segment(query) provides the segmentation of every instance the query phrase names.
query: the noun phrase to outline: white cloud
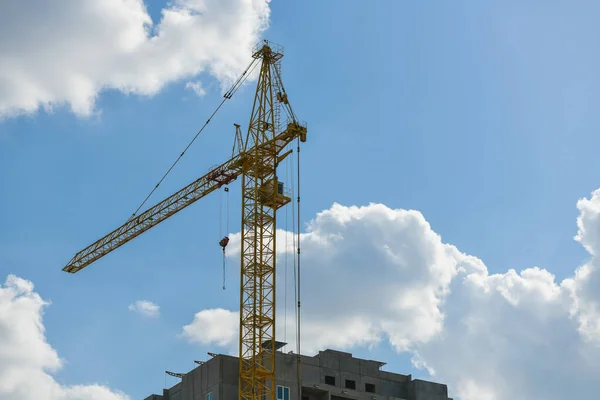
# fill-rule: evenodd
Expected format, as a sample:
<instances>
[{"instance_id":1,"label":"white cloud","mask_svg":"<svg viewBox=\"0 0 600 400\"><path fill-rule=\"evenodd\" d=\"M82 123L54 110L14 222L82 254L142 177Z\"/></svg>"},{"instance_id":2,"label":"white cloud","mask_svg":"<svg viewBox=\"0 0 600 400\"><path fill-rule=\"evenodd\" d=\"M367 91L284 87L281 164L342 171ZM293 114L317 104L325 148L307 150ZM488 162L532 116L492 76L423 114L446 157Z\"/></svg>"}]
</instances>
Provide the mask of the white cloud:
<instances>
[{"instance_id":1,"label":"white cloud","mask_svg":"<svg viewBox=\"0 0 600 400\"><path fill-rule=\"evenodd\" d=\"M269 0L173 0L162 10L160 22L152 21L142 0L66 0L50 4L42 0L23 0L16 2L0 2L0 118L35 112L41 107L50 111L54 106L67 105L77 114L87 116L95 111L95 101L99 91L113 89L126 93L153 95L168 83L195 76L203 72L209 73L222 83L227 83L238 76L250 61L250 50L267 27L270 13Z\"/></svg>"},{"instance_id":2,"label":"white cloud","mask_svg":"<svg viewBox=\"0 0 600 400\"><path fill-rule=\"evenodd\" d=\"M49 303L43 300L34 290L33 283L9 274L4 284L0 288L0 400L129 400L129 397L122 393L112 391L107 387L99 385L81 385L67 386L58 384L51 374L57 372L62 366L62 362L57 353L46 341L42 316L43 310Z\"/></svg>"},{"instance_id":3,"label":"white cloud","mask_svg":"<svg viewBox=\"0 0 600 400\"><path fill-rule=\"evenodd\" d=\"M302 237L303 271L303 352L308 354L327 347L346 349L359 346L374 346L386 339L398 352L409 351L416 367L428 369L437 381L449 384L451 392L462 400L493 400L507 398L518 400L540 399L591 398L600 390L600 383L597 379L600 369L600 277L596 255L600 253L600 189L579 202L578 234L576 238L591 254L589 262L576 269L573 276L560 282L547 270L533 266L519 272L512 269L500 274L490 274L483 262L442 241L419 212L390 208L377 204L361 207L345 207L337 204L318 214ZM201 328L187 332L188 339L204 344L218 344L234 351L237 334L233 313L221 310L223 316L227 315L226 341L219 341L220 335L213 330L208 337ZM284 232L279 232L278 251L281 278L281 258L286 254ZM239 235L232 235L229 255L234 258L239 249ZM224 322L215 314L207 323L218 329Z\"/></svg>"},{"instance_id":4,"label":"white cloud","mask_svg":"<svg viewBox=\"0 0 600 400\"><path fill-rule=\"evenodd\" d=\"M405 350L411 345L429 340L441 332L443 319L439 306L450 282L457 273L455 266L461 255L453 246L445 245L418 211L392 210L382 205L374 204L367 207L346 207L336 204L330 209L319 213L302 236L303 272L303 286L310 289L311 296L307 295L302 302L302 309L306 316L303 322L303 347L308 353L327 346L348 348L358 344L366 346L373 345L386 338L399 350ZM239 234L231 236L229 256L235 259L239 251ZM285 233L279 230L277 243L279 257L285 252ZM286 241L290 247L292 240Z\"/></svg>"},{"instance_id":5,"label":"white cloud","mask_svg":"<svg viewBox=\"0 0 600 400\"><path fill-rule=\"evenodd\" d=\"M209 310L204 310L196 314L192 323L183 327L182 336L192 342L203 344L210 344L215 343L220 346L235 349L237 341L237 336L239 321L239 313L221 309L211 309Z\"/></svg>"},{"instance_id":6,"label":"white cloud","mask_svg":"<svg viewBox=\"0 0 600 400\"><path fill-rule=\"evenodd\" d=\"M185 86L186 89L190 89L191 90L199 97L203 97L206 93L200 81L195 81L197 82L187 82Z\"/></svg>"},{"instance_id":7,"label":"white cloud","mask_svg":"<svg viewBox=\"0 0 600 400\"><path fill-rule=\"evenodd\" d=\"M128 308L130 310L138 313L144 316L151 317L158 317L160 312L160 307L152 302L145 300L139 300L134 303L129 305Z\"/></svg>"}]
</instances>

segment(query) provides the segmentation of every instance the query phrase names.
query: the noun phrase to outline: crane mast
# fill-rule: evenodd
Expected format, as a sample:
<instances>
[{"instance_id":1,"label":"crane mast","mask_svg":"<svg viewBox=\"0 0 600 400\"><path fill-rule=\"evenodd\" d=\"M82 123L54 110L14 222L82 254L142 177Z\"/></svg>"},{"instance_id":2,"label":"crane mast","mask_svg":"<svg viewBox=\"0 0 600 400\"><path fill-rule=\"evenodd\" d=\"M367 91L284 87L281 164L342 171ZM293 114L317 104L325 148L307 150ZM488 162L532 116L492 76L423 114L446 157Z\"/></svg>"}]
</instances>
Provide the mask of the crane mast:
<instances>
[{"instance_id":1,"label":"crane mast","mask_svg":"<svg viewBox=\"0 0 600 400\"><path fill-rule=\"evenodd\" d=\"M243 168L242 185L241 283L240 290L240 332L239 355L240 359L239 384L240 399L274 399L275 345L275 279L276 209L288 203L291 199L280 192L276 173L277 159L277 149L273 140L275 136L275 118L271 80L272 67L283 55L267 46L264 46L252 56L262 60L246 144L252 148L247 154L248 158Z\"/></svg>"},{"instance_id":2,"label":"crane mast","mask_svg":"<svg viewBox=\"0 0 600 400\"><path fill-rule=\"evenodd\" d=\"M245 140L241 140L241 133L237 124L234 151L231 159L214 168L208 173L167 198L146 210L76 254L62 270L71 273L77 272L222 186L242 177L242 209L241 232L239 350L239 400L275 400L275 368L276 224L276 211L291 201L277 177L277 166L292 151L282 152L294 139L306 142L306 128L297 121L289 103L280 77L280 61L283 56L282 48L265 40L253 49L253 59L261 63L248 130ZM290 120L283 131L279 131L279 107L284 107Z\"/></svg>"}]
</instances>

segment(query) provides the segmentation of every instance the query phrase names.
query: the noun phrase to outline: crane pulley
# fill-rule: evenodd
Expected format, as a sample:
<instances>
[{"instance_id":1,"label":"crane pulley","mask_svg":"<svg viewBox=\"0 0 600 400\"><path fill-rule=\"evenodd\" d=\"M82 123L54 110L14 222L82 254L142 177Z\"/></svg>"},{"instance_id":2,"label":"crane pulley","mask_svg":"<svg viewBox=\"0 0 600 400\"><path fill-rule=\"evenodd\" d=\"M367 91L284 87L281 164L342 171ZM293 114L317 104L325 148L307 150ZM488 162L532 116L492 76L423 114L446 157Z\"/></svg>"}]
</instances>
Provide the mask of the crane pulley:
<instances>
[{"instance_id":1,"label":"crane pulley","mask_svg":"<svg viewBox=\"0 0 600 400\"><path fill-rule=\"evenodd\" d=\"M240 268L241 285L240 289L239 370L239 400L275 400L275 316L276 222L277 210L291 202L277 176L277 166L292 151L282 152L293 141L306 142L307 128L298 122L293 112L281 79L280 61L283 56L283 48L264 40L253 49L253 61L225 97L217 109L234 93L255 66L260 67L248 131L244 140L238 124L231 158L180 190L141 213L137 214L141 206L127 222L77 253L62 270L74 274L212 192L230 184L238 178L242 177L242 216ZM289 121L284 129L279 129L280 107L288 114ZM224 253L230 238L224 236L219 243ZM187 147L159 183L161 182L185 152Z\"/></svg>"}]
</instances>

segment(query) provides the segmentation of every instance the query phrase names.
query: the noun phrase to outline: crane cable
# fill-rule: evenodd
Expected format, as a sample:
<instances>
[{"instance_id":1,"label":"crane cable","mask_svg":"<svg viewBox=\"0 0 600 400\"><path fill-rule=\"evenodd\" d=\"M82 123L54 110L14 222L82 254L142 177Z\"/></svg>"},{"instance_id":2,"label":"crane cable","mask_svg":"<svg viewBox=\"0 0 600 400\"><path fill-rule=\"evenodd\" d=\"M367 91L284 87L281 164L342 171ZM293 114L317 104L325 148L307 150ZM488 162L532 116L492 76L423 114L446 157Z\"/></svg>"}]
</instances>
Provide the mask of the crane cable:
<instances>
[{"instance_id":1,"label":"crane cable","mask_svg":"<svg viewBox=\"0 0 600 400\"><path fill-rule=\"evenodd\" d=\"M225 212L226 216L225 215L226 224L225 222L226 231L226 235L229 235L229 188L226 186L224 190L226 194L226 204L225 208L226 208ZM223 247L222 278L222 289L226 291L226 262L225 247Z\"/></svg>"},{"instance_id":2,"label":"crane cable","mask_svg":"<svg viewBox=\"0 0 600 400\"><path fill-rule=\"evenodd\" d=\"M131 216L128 221L134 218L138 212L144 205L171 171L184 155L200 134L210 122L212 119L227 100L231 98L234 93L240 88L247 78L251 74L258 64L257 59L253 59L250 64L242 74L235 82L228 91L224 94L224 98L208 119L185 148L183 151L158 182Z\"/></svg>"},{"instance_id":3,"label":"crane cable","mask_svg":"<svg viewBox=\"0 0 600 400\"><path fill-rule=\"evenodd\" d=\"M299 143L298 141L297 154L297 175L298 181L294 183L294 174L292 170L291 176L292 196L297 198L297 204L292 204L292 236L293 248L296 253L293 258L294 292L294 300L296 304L294 308L295 314L295 323L296 349L295 351L297 359L297 379L298 395L301 399L301 364L300 331L300 271L299 267L300 257L300 191L299 179L300 177L299 170L300 164L299 155ZM294 190L295 184L297 185L295 192Z\"/></svg>"},{"instance_id":4,"label":"crane cable","mask_svg":"<svg viewBox=\"0 0 600 400\"><path fill-rule=\"evenodd\" d=\"M297 327L297 338L296 342L297 352L297 382L299 399L301 397L301 328L301 317L300 313L301 305L301 288L300 284L301 282L300 271L301 249L300 245L301 233L300 200L300 141L298 137L297 144L297 218L297 275L298 273L297 282L297 319L296 323Z\"/></svg>"},{"instance_id":5,"label":"crane cable","mask_svg":"<svg viewBox=\"0 0 600 400\"><path fill-rule=\"evenodd\" d=\"M292 121L296 121L296 117L292 109L290 104L286 101L282 102L284 106L283 108L285 109L288 115L289 116L287 117L292 119ZM285 89L283 85L283 81L279 70L275 69L276 81L277 79L278 84L281 89L282 93L282 95L286 95L286 93Z\"/></svg>"},{"instance_id":6,"label":"crane cable","mask_svg":"<svg viewBox=\"0 0 600 400\"><path fill-rule=\"evenodd\" d=\"M223 219L222 215L223 213L222 208L223 210L223 192L219 190L219 241L223 237L222 233ZM223 251L222 260L223 270L223 274L224 276L225 267L225 247L222 247ZM224 288L224 277L223 278L223 290Z\"/></svg>"},{"instance_id":7,"label":"crane cable","mask_svg":"<svg viewBox=\"0 0 600 400\"><path fill-rule=\"evenodd\" d=\"M288 211L289 207L285 207L285 230L284 246L285 250L284 255L284 273L285 271L284 280L285 284L284 285L284 342L287 343L287 324L288 320L287 316L288 302L288 256L289 249L288 245L289 227L289 213ZM287 157L285 161L286 171L286 181L290 180L292 164Z\"/></svg>"},{"instance_id":8,"label":"crane cable","mask_svg":"<svg viewBox=\"0 0 600 400\"><path fill-rule=\"evenodd\" d=\"M296 236L295 234L296 230L296 204L292 203L292 246L293 252L296 252L297 247ZM294 305L298 303L297 280L297 259L296 254L293 254L292 264L293 264L294 295ZM293 164L292 165L292 171L290 175L291 179L292 194L292 198L296 197L295 182L293 170ZM296 342L298 342L297 329L298 313L298 309L294 306L295 330ZM294 152L292 153L291 155L293 163Z\"/></svg>"}]
</instances>

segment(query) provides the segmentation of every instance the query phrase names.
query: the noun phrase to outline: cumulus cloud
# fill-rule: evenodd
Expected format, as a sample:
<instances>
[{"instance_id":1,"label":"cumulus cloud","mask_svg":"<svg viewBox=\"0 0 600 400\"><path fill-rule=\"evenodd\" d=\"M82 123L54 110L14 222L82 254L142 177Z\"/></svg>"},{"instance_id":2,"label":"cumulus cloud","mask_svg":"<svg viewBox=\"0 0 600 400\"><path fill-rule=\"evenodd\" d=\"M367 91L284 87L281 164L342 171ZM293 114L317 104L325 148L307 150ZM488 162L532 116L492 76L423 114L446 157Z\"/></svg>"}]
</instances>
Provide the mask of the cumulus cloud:
<instances>
[{"instance_id":1,"label":"cumulus cloud","mask_svg":"<svg viewBox=\"0 0 600 400\"><path fill-rule=\"evenodd\" d=\"M82 385L66 386L58 383L51 375L62 367L62 362L57 353L46 341L42 318L43 310L49 303L45 301L35 291L32 283L10 274L4 284L0 286L0 346L0 400L129 400L128 396L120 392L115 392L104 386L98 385Z\"/></svg>"},{"instance_id":2,"label":"cumulus cloud","mask_svg":"<svg viewBox=\"0 0 600 400\"><path fill-rule=\"evenodd\" d=\"M35 112L41 107L50 111L54 106L68 105L76 114L87 116L95 112L95 102L99 92L111 89L142 95L153 95L168 83L195 76L204 72L211 75L223 84L230 82L242 72L250 60L250 51L268 25L270 0L173 0L162 10L159 21L152 21L143 0L67 0L51 3L41 0L23 0L0 3L0 118Z\"/></svg>"},{"instance_id":3,"label":"cumulus cloud","mask_svg":"<svg viewBox=\"0 0 600 400\"><path fill-rule=\"evenodd\" d=\"M187 339L191 342L195 342L201 344L216 344L223 347L229 347L233 350L236 346L239 320L239 313L223 309L209 309L197 313L194 317L192 323L183 327L183 331L181 336Z\"/></svg>"},{"instance_id":4,"label":"cumulus cloud","mask_svg":"<svg viewBox=\"0 0 600 400\"><path fill-rule=\"evenodd\" d=\"M129 305L128 308L130 310L147 317L158 317L160 313L160 307L152 302L145 300L139 300L134 303Z\"/></svg>"},{"instance_id":5,"label":"cumulus cloud","mask_svg":"<svg viewBox=\"0 0 600 400\"><path fill-rule=\"evenodd\" d=\"M187 82L185 86L186 89L190 89L191 90L199 97L203 97L206 93L200 81L195 81L197 82Z\"/></svg>"},{"instance_id":6,"label":"cumulus cloud","mask_svg":"<svg viewBox=\"0 0 600 400\"><path fill-rule=\"evenodd\" d=\"M412 344L428 341L442 330L443 316L439 305L448 285L456 273L455 266L460 253L452 246L446 247L418 211L392 210L382 205L373 204L367 207L346 207L336 204L330 209L319 213L302 236L303 258L303 285L310 288L311 295L304 298L302 307L306 317L303 321L303 345L306 352L317 351L325 347L348 348L358 344L366 346L373 345L386 337L399 350L406 350ZM278 254L281 258L285 252L292 253L292 239L285 240L286 232L278 231ZM231 236L229 256L235 259L239 252L239 233ZM294 328L289 326L287 330L293 332Z\"/></svg>"},{"instance_id":7,"label":"cumulus cloud","mask_svg":"<svg viewBox=\"0 0 600 400\"><path fill-rule=\"evenodd\" d=\"M422 214L413 210L391 209L381 204L347 207L337 204L316 215L302 236L303 260L303 352L309 354L324 348L350 349L359 346L373 346L385 340L398 351L411 353L414 366L428 370L435 380L449 384L450 389L460 400L542 399L588 398L600 390L597 377L600 372L600 277L596 255L600 252L600 189L576 203L580 213L577 221L578 231L576 238L590 253L590 260L574 270L574 275L558 283L551 272L535 266L521 271L509 269L505 273L491 274L481 259L461 252L434 232ZM194 320L195 329L186 331L188 339L199 343L221 345L233 352L237 336L234 313L221 310L221 317L206 309L199 314L213 315L210 320ZM212 324L215 329L223 325L222 317L227 319L226 341L214 330L208 336L201 327ZM294 251L285 247L285 232L279 232L278 257ZM229 255L233 257L239 250L239 235L233 235Z\"/></svg>"}]
</instances>

